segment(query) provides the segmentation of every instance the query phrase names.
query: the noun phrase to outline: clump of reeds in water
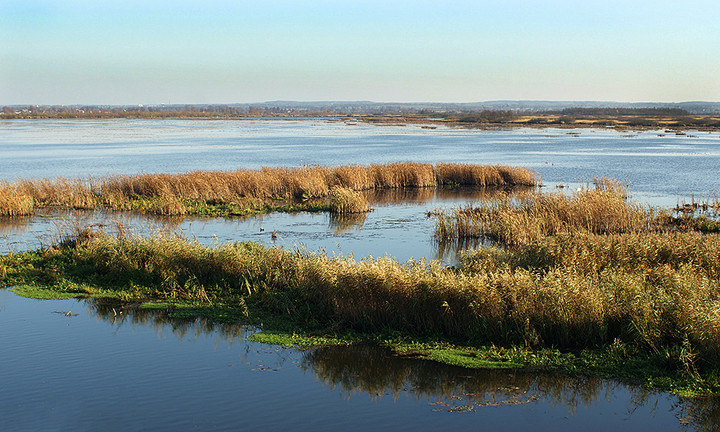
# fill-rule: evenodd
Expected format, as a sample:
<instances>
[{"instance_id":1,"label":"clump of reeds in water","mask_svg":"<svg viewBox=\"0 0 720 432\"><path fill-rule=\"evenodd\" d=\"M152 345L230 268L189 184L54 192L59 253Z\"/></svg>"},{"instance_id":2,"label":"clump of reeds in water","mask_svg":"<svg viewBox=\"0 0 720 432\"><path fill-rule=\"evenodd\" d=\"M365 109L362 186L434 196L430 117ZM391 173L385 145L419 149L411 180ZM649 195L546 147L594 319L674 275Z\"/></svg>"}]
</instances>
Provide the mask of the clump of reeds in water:
<instances>
[{"instance_id":1,"label":"clump of reeds in water","mask_svg":"<svg viewBox=\"0 0 720 432\"><path fill-rule=\"evenodd\" d=\"M531 186L538 184L537 174L533 171L525 168L512 167L504 165L487 165L465 164L442 163L435 165L435 171L438 184L445 185L463 185L483 187L520 185Z\"/></svg>"},{"instance_id":2,"label":"clump of reeds in water","mask_svg":"<svg viewBox=\"0 0 720 432\"><path fill-rule=\"evenodd\" d=\"M36 205L62 206L77 209L93 209L98 207L101 201L100 192L95 181L91 179L87 180L61 178L57 178L53 180L44 179L30 180L22 180L17 183L16 187L25 194L31 197Z\"/></svg>"},{"instance_id":3,"label":"clump of reeds in water","mask_svg":"<svg viewBox=\"0 0 720 432\"><path fill-rule=\"evenodd\" d=\"M331 213L340 214L364 213L370 210L367 199L365 197L361 192L342 187L335 186L330 190L329 203Z\"/></svg>"},{"instance_id":4,"label":"clump of reeds in water","mask_svg":"<svg viewBox=\"0 0 720 432\"><path fill-rule=\"evenodd\" d=\"M423 188L441 185L466 185L478 187L525 185L535 185L535 174L527 169L498 166L439 164L435 166L425 163L400 162L381 165L328 167L306 166L295 168L263 168L259 170L217 171L198 171L181 174L142 174L131 176L111 176L107 178L83 180L56 179L24 180L6 187L31 198L35 206L60 206L79 209L90 209L98 207L121 210L138 210L161 214L189 214L198 203L210 205L233 205L237 210L262 208L264 204L309 202L315 199L327 199L334 186L356 191L376 189ZM10 213L10 204L1 204L0 213Z\"/></svg>"},{"instance_id":5,"label":"clump of reeds in water","mask_svg":"<svg viewBox=\"0 0 720 432\"><path fill-rule=\"evenodd\" d=\"M594 189L579 190L570 196L559 193L535 193L516 199L507 196L491 199L477 206L453 209L449 215L441 211L436 213L436 237L441 241L449 241L466 238L476 238L487 237L509 245L533 242L548 236L564 235L582 232L602 234L639 232L650 229L655 226L653 212L629 201L627 189L617 181L608 179L596 179Z\"/></svg>"},{"instance_id":6,"label":"clump of reeds in water","mask_svg":"<svg viewBox=\"0 0 720 432\"><path fill-rule=\"evenodd\" d=\"M31 215L34 205L33 200L31 196L21 191L17 186L11 185L5 182L0 182L0 216L10 216L8 217Z\"/></svg>"}]
</instances>

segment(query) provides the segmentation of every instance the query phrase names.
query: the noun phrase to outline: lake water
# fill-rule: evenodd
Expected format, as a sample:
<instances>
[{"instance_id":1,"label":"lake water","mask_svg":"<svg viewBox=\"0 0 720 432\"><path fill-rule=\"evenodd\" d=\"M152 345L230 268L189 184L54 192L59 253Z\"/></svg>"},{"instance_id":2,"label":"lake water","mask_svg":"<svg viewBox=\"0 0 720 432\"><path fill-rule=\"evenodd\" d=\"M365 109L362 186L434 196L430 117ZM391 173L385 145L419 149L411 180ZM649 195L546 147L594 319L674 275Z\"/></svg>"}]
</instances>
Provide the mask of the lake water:
<instances>
[{"instance_id":1,"label":"lake water","mask_svg":"<svg viewBox=\"0 0 720 432\"><path fill-rule=\"evenodd\" d=\"M691 132L683 136L656 131L623 132L601 129L521 129L490 131L450 128L424 129L420 126L378 126L362 123L350 124L337 120L308 119L304 120L19 120L0 122L0 179L62 177L79 178L146 172L185 172L193 170L233 170L276 166L369 164L399 161L476 163L524 166L536 170L550 191L560 184L569 186L565 191L587 186L596 177L613 177L630 184L632 198L649 205L674 207L678 202L715 198L720 190L720 133ZM26 220L0 221L0 253L38 247L49 235L80 223L112 226L118 220L132 231L145 233L158 228L170 228L205 243L248 240L285 247L301 247L334 255L377 256L390 255L403 262L411 258L441 259L445 263L456 262L455 252L442 250L433 240L434 221L425 216L432 209L471 204L478 194L471 191L411 191L401 196L371 197L375 210L364 217L340 221L322 213L274 214L242 219L161 219L101 212L69 214L43 211ZM269 234L274 230L279 236L274 242Z\"/></svg>"},{"instance_id":2,"label":"lake water","mask_svg":"<svg viewBox=\"0 0 720 432\"><path fill-rule=\"evenodd\" d=\"M720 423L718 399L687 400L609 381L507 372L470 371L417 360L392 358L376 347L330 348L302 351L260 345L244 340L250 330L239 327L218 327L202 321L179 322L127 310L118 318L112 305L74 300L44 301L23 299L0 289L0 384L0 430L260 430L368 430L427 430L467 428L497 430L714 430ZM655 131L626 133L602 129L529 129L492 131L350 124L337 120L202 120L0 121L0 179L98 176L147 172L184 172L192 170L228 170L274 166L369 164L398 161L445 162L518 165L537 170L550 191L560 184L583 188L595 177L613 177L630 184L633 199L651 205L674 206L677 202L713 198L720 190L720 133L690 132L684 136ZM426 258L454 262L454 251L444 251L432 240L433 222L424 215L430 209L469 204L487 192L424 190L370 195L375 210L363 217L340 220L321 213L273 214L241 219L159 218L125 213L40 211L30 219L0 219L0 252L29 250L54 241L74 226L94 225L110 231L117 222L142 235L166 228L206 243L249 240L282 247L297 247L359 257L391 255L399 260ZM279 237L274 242L269 235L274 229Z\"/></svg>"},{"instance_id":3,"label":"lake water","mask_svg":"<svg viewBox=\"0 0 720 432\"><path fill-rule=\"evenodd\" d=\"M7 431L180 430L425 430L564 431L650 430L655 431L712 430L720 419L716 400L690 400L599 379L579 379L506 371L474 371L425 361L390 357L384 349L370 346L320 348L302 351L246 341L251 331L238 326L219 326L203 321L174 321L152 312L134 313L118 304L73 300L29 300L0 289L0 337L3 353L0 357L0 425Z\"/></svg>"}]
</instances>

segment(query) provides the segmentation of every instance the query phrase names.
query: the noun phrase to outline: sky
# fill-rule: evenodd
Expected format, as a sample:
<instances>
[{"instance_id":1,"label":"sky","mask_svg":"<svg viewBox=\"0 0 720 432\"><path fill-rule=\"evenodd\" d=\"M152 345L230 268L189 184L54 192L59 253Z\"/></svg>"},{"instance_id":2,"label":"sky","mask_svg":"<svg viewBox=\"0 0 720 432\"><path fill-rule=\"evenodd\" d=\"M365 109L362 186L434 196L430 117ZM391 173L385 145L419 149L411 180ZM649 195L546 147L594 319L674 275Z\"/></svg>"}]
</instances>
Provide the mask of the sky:
<instances>
[{"instance_id":1,"label":"sky","mask_svg":"<svg viewBox=\"0 0 720 432\"><path fill-rule=\"evenodd\" d=\"M328 1L248 1L132 0L102 1L0 0L0 104L132 104L247 103L278 100L313 101L368 100L383 102L473 102L495 100L586 100L636 102L720 101L720 3L716 1L614 0L558 1L439 1L367 0L362 2Z\"/></svg>"}]
</instances>

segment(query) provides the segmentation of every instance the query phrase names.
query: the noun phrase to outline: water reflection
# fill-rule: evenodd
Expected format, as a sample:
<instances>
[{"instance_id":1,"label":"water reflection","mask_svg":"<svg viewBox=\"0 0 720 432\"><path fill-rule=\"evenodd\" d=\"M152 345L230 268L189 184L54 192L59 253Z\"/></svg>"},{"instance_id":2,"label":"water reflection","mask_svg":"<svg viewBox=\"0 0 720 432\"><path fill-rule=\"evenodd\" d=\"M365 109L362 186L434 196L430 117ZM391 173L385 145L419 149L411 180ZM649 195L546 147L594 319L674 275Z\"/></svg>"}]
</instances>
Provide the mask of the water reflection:
<instances>
[{"instance_id":1,"label":"water reflection","mask_svg":"<svg viewBox=\"0 0 720 432\"><path fill-rule=\"evenodd\" d=\"M330 214L329 220L330 228L334 231L335 235L343 234L349 231L360 231L364 224L367 218L367 213L356 213L352 214Z\"/></svg>"},{"instance_id":2,"label":"water reflection","mask_svg":"<svg viewBox=\"0 0 720 432\"><path fill-rule=\"evenodd\" d=\"M456 413L472 411L490 414L486 409L490 407L510 406L531 408L543 404L562 408L568 417L585 416L607 403L630 424L642 425L650 417L667 415L656 411L657 406L669 398L673 399L668 417L677 423L678 429L712 431L720 430L720 401L717 397L691 398L675 397L647 389L640 385L622 383L591 377L574 378L556 374L506 370L473 370L395 355L387 348L366 344L357 344L350 346L332 346L301 350L299 362L289 355L281 356L272 370L283 367L285 362L298 363L303 373L311 373L322 385L341 392L348 399L356 395L366 395L372 399L391 398L395 401L403 395L409 395L419 403L427 403L428 410ZM218 324L206 319L173 319L167 312L143 309L114 300L100 299L87 299L90 314L119 327L129 323L153 327L159 335L170 329L178 339L190 341L211 333L231 344L245 339L253 330L238 324Z\"/></svg>"},{"instance_id":3,"label":"water reflection","mask_svg":"<svg viewBox=\"0 0 720 432\"><path fill-rule=\"evenodd\" d=\"M390 350L372 345L356 345L349 347L327 347L309 351L302 357L301 368L313 372L323 384L336 388L348 394L364 393L377 397L388 395L396 398L403 392L409 392L419 399L433 400L440 409L451 411L461 406L470 409L488 406L517 405L536 402L542 400L566 407L569 414L574 414L580 408L589 408L594 403L618 390L627 389L633 393L633 404L645 405L655 393L645 390L641 386L631 387L595 378L570 378L555 374L539 374L520 371L494 370L473 370L445 365L434 362L393 356ZM632 411L635 406L630 406L627 410Z\"/></svg>"},{"instance_id":4,"label":"water reflection","mask_svg":"<svg viewBox=\"0 0 720 432\"><path fill-rule=\"evenodd\" d=\"M137 304L123 302L119 300L103 298L97 299L90 298L84 300L87 304L89 313L119 328L125 325L141 325L155 328L160 334L169 329L179 340L192 340L207 334L215 334L220 336L226 341L230 343L237 340L245 339L250 331L247 326L237 323L219 323L206 318L182 318L174 317L164 310L144 309Z\"/></svg>"},{"instance_id":5,"label":"water reflection","mask_svg":"<svg viewBox=\"0 0 720 432\"><path fill-rule=\"evenodd\" d=\"M24 231L29 223L31 218L29 217L4 217L0 216L0 233L7 234L12 233L16 233Z\"/></svg>"},{"instance_id":6,"label":"water reflection","mask_svg":"<svg viewBox=\"0 0 720 432\"><path fill-rule=\"evenodd\" d=\"M434 242L437 252L434 259L448 263L459 263L462 253L466 251L484 246L489 246L497 244L488 238L470 238L448 239L440 239L434 238Z\"/></svg>"}]
</instances>

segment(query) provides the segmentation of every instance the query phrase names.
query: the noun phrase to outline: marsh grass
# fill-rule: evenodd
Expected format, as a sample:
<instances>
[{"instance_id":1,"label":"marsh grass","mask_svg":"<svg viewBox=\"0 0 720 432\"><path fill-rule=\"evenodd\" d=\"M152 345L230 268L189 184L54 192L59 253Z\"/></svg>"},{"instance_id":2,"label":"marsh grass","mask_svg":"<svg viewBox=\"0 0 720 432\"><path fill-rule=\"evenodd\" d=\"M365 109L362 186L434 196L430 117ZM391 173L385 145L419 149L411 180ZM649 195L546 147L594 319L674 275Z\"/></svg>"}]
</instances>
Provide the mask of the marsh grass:
<instances>
[{"instance_id":1,"label":"marsh grass","mask_svg":"<svg viewBox=\"0 0 720 432\"><path fill-rule=\"evenodd\" d=\"M448 213L441 211L431 213L436 219L436 237L440 242L454 241L465 238L489 238L507 245L525 244L534 242L548 236L567 235L578 233L589 233L604 234L646 232L662 229L669 226L669 215L649 209L628 201L628 190L617 181L609 179L595 179L595 188L580 190L569 196L559 193L535 193L516 198L505 195L484 201L480 205L453 209Z\"/></svg>"},{"instance_id":2,"label":"marsh grass","mask_svg":"<svg viewBox=\"0 0 720 432\"><path fill-rule=\"evenodd\" d=\"M335 186L330 190L329 197L329 202L330 212L336 214L342 214L365 213L371 210L367 200L361 192L342 187Z\"/></svg>"},{"instance_id":3,"label":"marsh grass","mask_svg":"<svg viewBox=\"0 0 720 432\"><path fill-rule=\"evenodd\" d=\"M206 212L218 215L243 214L291 206L317 206L317 200L327 200L333 188L340 187L354 191L382 189L425 188L446 184L480 187L524 185L534 185L534 173L525 169L499 166L461 165L456 169L465 173L460 177L452 168L454 164L440 164L436 166L422 163L402 162L381 165L328 167L306 166L295 168L263 168L259 170L217 171L198 171L181 174L142 174L131 176L112 176L101 179L56 179L22 180L13 184L0 183L0 215L16 216L27 209L29 201L34 207L57 206L78 209L92 209L100 207L118 210L133 210L165 215L195 214L199 203L219 208ZM221 206L233 206L223 213Z\"/></svg>"},{"instance_id":4,"label":"marsh grass","mask_svg":"<svg viewBox=\"0 0 720 432\"><path fill-rule=\"evenodd\" d=\"M483 187L514 185L534 186L539 183L536 172L523 168L511 167L503 165L497 165L491 166L468 164L458 164L442 163L435 166L436 177L439 184L448 185L469 185Z\"/></svg>"},{"instance_id":5,"label":"marsh grass","mask_svg":"<svg viewBox=\"0 0 720 432\"><path fill-rule=\"evenodd\" d=\"M11 185L5 182L0 182L0 216L10 216L8 217L25 216L29 215L33 212L34 204L33 199L29 196L20 191L16 185Z\"/></svg>"}]
</instances>

